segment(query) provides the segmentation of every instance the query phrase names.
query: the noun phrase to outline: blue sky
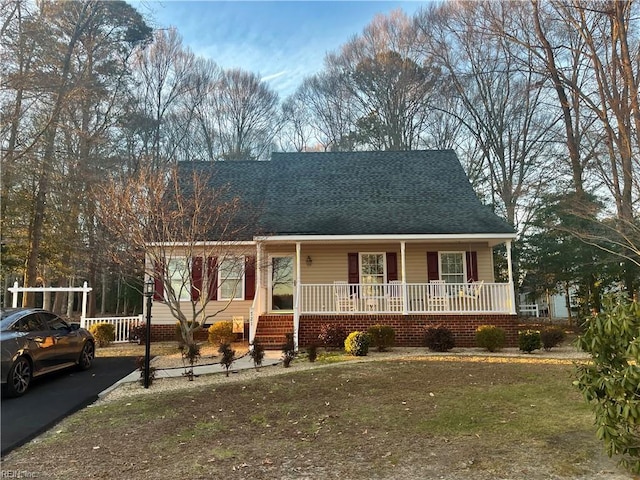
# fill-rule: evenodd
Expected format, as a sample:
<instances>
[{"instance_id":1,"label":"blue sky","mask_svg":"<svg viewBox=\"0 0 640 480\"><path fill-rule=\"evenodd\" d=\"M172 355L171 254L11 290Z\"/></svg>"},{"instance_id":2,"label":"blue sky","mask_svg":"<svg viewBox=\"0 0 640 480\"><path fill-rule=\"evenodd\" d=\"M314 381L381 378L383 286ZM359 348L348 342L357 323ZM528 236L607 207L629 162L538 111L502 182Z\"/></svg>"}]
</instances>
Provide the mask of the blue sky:
<instances>
[{"instance_id":1,"label":"blue sky","mask_svg":"<svg viewBox=\"0 0 640 480\"><path fill-rule=\"evenodd\" d=\"M427 3L422 1L198 1L147 1L129 0L156 28L175 26L183 38L183 42L196 54L210 58L223 68L238 67L258 74L283 96L292 93L304 78L321 70L325 53L336 50L353 36L357 34L379 13L385 14L400 8L410 16Z\"/></svg>"}]
</instances>

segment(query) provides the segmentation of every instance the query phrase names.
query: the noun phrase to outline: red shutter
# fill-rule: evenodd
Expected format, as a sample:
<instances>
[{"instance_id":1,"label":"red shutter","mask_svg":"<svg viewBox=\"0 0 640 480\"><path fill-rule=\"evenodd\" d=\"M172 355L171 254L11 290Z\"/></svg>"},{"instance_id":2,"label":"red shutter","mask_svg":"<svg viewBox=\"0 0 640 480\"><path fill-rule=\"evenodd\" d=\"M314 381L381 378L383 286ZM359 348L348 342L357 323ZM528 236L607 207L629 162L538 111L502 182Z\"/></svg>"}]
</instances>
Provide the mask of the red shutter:
<instances>
[{"instance_id":1,"label":"red shutter","mask_svg":"<svg viewBox=\"0 0 640 480\"><path fill-rule=\"evenodd\" d=\"M387 274L387 283L398 280L397 256L396 252L386 252Z\"/></svg>"},{"instance_id":2,"label":"red shutter","mask_svg":"<svg viewBox=\"0 0 640 480\"><path fill-rule=\"evenodd\" d=\"M156 301L164 301L164 271L163 264L156 262L154 266L154 294L153 299Z\"/></svg>"},{"instance_id":3,"label":"red shutter","mask_svg":"<svg viewBox=\"0 0 640 480\"><path fill-rule=\"evenodd\" d=\"M477 253L475 250L466 252L467 276L467 281L469 282L473 281L474 282L478 281L478 274Z\"/></svg>"},{"instance_id":4,"label":"red shutter","mask_svg":"<svg viewBox=\"0 0 640 480\"><path fill-rule=\"evenodd\" d=\"M358 253L348 253L348 282L354 284L359 283L359 262Z\"/></svg>"},{"instance_id":5,"label":"red shutter","mask_svg":"<svg viewBox=\"0 0 640 480\"><path fill-rule=\"evenodd\" d=\"M207 266L208 288L208 300L217 300L218 277L217 258L215 257L207 257Z\"/></svg>"},{"instance_id":6,"label":"red shutter","mask_svg":"<svg viewBox=\"0 0 640 480\"><path fill-rule=\"evenodd\" d=\"M203 283L203 257L194 257L192 260L191 283L191 298L193 302L199 300L202 291Z\"/></svg>"},{"instance_id":7,"label":"red shutter","mask_svg":"<svg viewBox=\"0 0 640 480\"><path fill-rule=\"evenodd\" d=\"M429 281L435 280L439 280L439 259L438 252L427 252L427 272Z\"/></svg>"},{"instance_id":8,"label":"red shutter","mask_svg":"<svg viewBox=\"0 0 640 480\"><path fill-rule=\"evenodd\" d=\"M253 300L255 295L256 277L256 257L250 256L245 257L245 276L244 280L245 284L245 300Z\"/></svg>"}]
</instances>

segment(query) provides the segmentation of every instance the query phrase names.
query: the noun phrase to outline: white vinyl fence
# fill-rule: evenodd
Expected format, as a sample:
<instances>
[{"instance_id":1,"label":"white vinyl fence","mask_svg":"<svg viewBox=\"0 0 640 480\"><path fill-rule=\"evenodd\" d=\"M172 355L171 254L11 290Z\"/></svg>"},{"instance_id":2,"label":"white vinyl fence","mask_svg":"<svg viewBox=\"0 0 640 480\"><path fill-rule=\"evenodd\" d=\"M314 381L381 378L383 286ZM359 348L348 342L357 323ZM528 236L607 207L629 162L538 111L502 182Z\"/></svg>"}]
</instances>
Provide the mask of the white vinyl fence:
<instances>
[{"instance_id":1,"label":"white vinyl fence","mask_svg":"<svg viewBox=\"0 0 640 480\"><path fill-rule=\"evenodd\" d=\"M107 323L115 325L115 338L114 343L122 343L132 341L134 340L131 334L131 330L135 327L143 323L143 315L138 316L122 317L108 317L86 318L81 319L81 327L89 329L93 325L101 323Z\"/></svg>"}]
</instances>

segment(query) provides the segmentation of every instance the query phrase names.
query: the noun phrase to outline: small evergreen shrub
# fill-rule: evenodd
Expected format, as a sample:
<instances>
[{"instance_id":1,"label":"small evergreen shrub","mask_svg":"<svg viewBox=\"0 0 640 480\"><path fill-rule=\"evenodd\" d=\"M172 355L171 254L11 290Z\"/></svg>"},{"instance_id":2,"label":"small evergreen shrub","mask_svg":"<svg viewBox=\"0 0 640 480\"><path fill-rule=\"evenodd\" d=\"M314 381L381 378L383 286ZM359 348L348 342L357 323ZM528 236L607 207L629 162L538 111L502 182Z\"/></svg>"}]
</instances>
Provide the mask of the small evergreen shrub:
<instances>
[{"instance_id":1,"label":"small evergreen shrub","mask_svg":"<svg viewBox=\"0 0 640 480\"><path fill-rule=\"evenodd\" d=\"M294 339L293 338L293 333L286 333L286 341L282 348L283 357L282 358L284 367L288 368L295 357L296 356Z\"/></svg>"},{"instance_id":2,"label":"small evergreen shrub","mask_svg":"<svg viewBox=\"0 0 640 480\"><path fill-rule=\"evenodd\" d=\"M541 348L542 344L541 339L541 335L540 331L534 330L527 330L518 332L518 338L519 350L528 353Z\"/></svg>"},{"instance_id":3,"label":"small evergreen shrub","mask_svg":"<svg viewBox=\"0 0 640 480\"><path fill-rule=\"evenodd\" d=\"M338 348L342 350L347 335L343 326L331 323L321 325L318 339L326 349Z\"/></svg>"},{"instance_id":4,"label":"small evergreen shrub","mask_svg":"<svg viewBox=\"0 0 640 480\"><path fill-rule=\"evenodd\" d=\"M371 343L371 339L369 335L365 332L358 331L354 331L348 335L344 343L344 346L346 353L355 356L365 356L368 354L368 350Z\"/></svg>"},{"instance_id":5,"label":"small evergreen shrub","mask_svg":"<svg viewBox=\"0 0 640 480\"><path fill-rule=\"evenodd\" d=\"M219 363L225 368L226 376L229 377L229 370L231 366L235 359L235 350L232 349L230 343L222 343L219 348L217 352L221 354L221 359Z\"/></svg>"},{"instance_id":6,"label":"small evergreen shrub","mask_svg":"<svg viewBox=\"0 0 640 480\"><path fill-rule=\"evenodd\" d=\"M506 342L506 333L503 329L493 325L480 325L476 331L476 343L479 348L484 348L490 352L498 351L503 348Z\"/></svg>"},{"instance_id":7,"label":"small evergreen shrub","mask_svg":"<svg viewBox=\"0 0 640 480\"><path fill-rule=\"evenodd\" d=\"M182 374L187 377L189 381L193 381L195 376L194 371L194 367L197 363L200 358L201 354L199 345L195 343L187 346L186 344L180 342L180 349L185 370L186 371ZM188 363L189 367L186 367Z\"/></svg>"},{"instance_id":8,"label":"small evergreen shrub","mask_svg":"<svg viewBox=\"0 0 640 480\"><path fill-rule=\"evenodd\" d=\"M317 350L318 347L317 344L312 344L307 347L307 354L309 362L313 362L312 363L316 361L318 355Z\"/></svg>"},{"instance_id":9,"label":"small evergreen shrub","mask_svg":"<svg viewBox=\"0 0 640 480\"><path fill-rule=\"evenodd\" d=\"M424 338L426 347L431 350L437 352L445 352L451 350L455 345L454 337L452 331L448 328L442 325L426 328Z\"/></svg>"},{"instance_id":10,"label":"small evergreen shrub","mask_svg":"<svg viewBox=\"0 0 640 480\"><path fill-rule=\"evenodd\" d=\"M185 343L182 334L182 330L180 322L178 321L175 325L175 337L180 347ZM189 329L192 329L191 328L194 323L194 322L192 321L188 321L187 324ZM197 322L195 322L196 327L200 324Z\"/></svg>"},{"instance_id":11,"label":"small evergreen shrub","mask_svg":"<svg viewBox=\"0 0 640 480\"><path fill-rule=\"evenodd\" d=\"M140 372L140 380L139 378L140 385L144 386L145 368L145 356L141 356L136 358L136 367ZM149 365L149 386L151 386L155 378L156 372L156 367Z\"/></svg>"},{"instance_id":12,"label":"small evergreen shrub","mask_svg":"<svg viewBox=\"0 0 640 480\"><path fill-rule=\"evenodd\" d=\"M254 343L250 344L251 348L249 353L254 363L254 367L258 370L262 365L263 360L265 355L265 350L263 345L258 342L254 340Z\"/></svg>"},{"instance_id":13,"label":"small evergreen shrub","mask_svg":"<svg viewBox=\"0 0 640 480\"><path fill-rule=\"evenodd\" d=\"M395 331L392 326L376 324L370 327L367 332L371 340L371 346L376 348L379 352L383 352L394 345L395 341Z\"/></svg>"},{"instance_id":14,"label":"small evergreen shrub","mask_svg":"<svg viewBox=\"0 0 640 480\"><path fill-rule=\"evenodd\" d=\"M548 351L564 342L566 338L566 334L564 330L560 327L554 326L544 328L541 332L541 338L542 346L546 352Z\"/></svg>"},{"instance_id":15,"label":"small evergreen shrub","mask_svg":"<svg viewBox=\"0 0 640 480\"><path fill-rule=\"evenodd\" d=\"M214 345L232 344L235 339L235 335L233 332L233 325L231 321L221 321L215 323L208 328L208 342Z\"/></svg>"},{"instance_id":16,"label":"small evergreen shrub","mask_svg":"<svg viewBox=\"0 0 640 480\"><path fill-rule=\"evenodd\" d=\"M115 325L108 323L97 323L89 327L89 331L94 337L98 346L101 347L106 347L110 345L115 339Z\"/></svg>"}]
</instances>

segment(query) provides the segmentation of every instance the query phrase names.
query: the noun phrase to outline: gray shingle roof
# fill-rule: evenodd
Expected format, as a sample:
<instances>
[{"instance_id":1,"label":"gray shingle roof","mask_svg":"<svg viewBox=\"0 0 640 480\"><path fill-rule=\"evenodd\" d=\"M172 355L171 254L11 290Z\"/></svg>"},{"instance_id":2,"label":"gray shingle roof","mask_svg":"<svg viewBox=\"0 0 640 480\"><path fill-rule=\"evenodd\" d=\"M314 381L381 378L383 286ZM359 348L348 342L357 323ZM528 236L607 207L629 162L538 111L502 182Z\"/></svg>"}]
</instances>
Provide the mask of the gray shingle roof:
<instances>
[{"instance_id":1,"label":"gray shingle roof","mask_svg":"<svg viewBox=\"0 0 640 480\"><path fill-rule=\"evenodd\" d=\"M180 166L181 170L193 168L212 169L212 186L230 184L233 191L246 203L261 208L260 223L253 232L281 235L440 234L514 233L514 229L479 202L455 153L451 149L430 151L297 153L274 153L270 162L187 162Z\"/></svg>"}]
</instances>

